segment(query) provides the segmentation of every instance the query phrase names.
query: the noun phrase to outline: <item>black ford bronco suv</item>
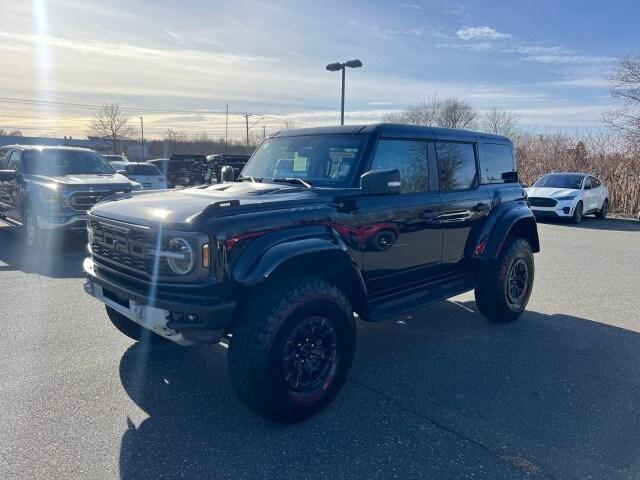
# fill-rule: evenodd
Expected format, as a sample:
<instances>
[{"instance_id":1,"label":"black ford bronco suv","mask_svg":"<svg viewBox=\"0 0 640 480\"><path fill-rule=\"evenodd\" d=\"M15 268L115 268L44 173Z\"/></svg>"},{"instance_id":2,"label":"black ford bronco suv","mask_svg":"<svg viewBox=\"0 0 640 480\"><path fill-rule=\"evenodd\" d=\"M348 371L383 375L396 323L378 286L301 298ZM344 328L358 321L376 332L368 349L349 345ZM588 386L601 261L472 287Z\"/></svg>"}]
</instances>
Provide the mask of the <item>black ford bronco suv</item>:
<instances>
[{"instance_id":1,"label":"black ford bronco suv","mask_svg":"<svg viewBox=\"0 0 640 480\"><path fill-rule=\"evenodd\" d=\"M246 405L265 416L289 421L303 419L321 410L335 397L351 368L356 342L356 315L363 321L374 322L397 317L425 305L474 289L478 310L496 323L518 319L529 301L534 279L533 252L540 251L536 222L518 180L512 143L504 137L466 131L383 124L284 131L264 140L235 181L172 192L135 194L94 206L87 216L91 257L84 261L85 290L103 303L114 326L133 339L169 340L184 345L229 339L229 373L235 391Z\"/></svg>"},{"instance_id":2,"label":"black ford bronco suv","mask_svg":"<svg viewBox=\"0 0 640 480\"><path fill-rule=\"evenodd\" d=\"M82 233L86 232L86 212L96 203L107 196L143 188L139 184L118 173L103 157L92 150L72 147L56 147L24 145L14 145L0 148L0 219L8 223L23 225L24 243L27 248L36 248L48 233L73 231Z\"/></svg>"}]
</instances>

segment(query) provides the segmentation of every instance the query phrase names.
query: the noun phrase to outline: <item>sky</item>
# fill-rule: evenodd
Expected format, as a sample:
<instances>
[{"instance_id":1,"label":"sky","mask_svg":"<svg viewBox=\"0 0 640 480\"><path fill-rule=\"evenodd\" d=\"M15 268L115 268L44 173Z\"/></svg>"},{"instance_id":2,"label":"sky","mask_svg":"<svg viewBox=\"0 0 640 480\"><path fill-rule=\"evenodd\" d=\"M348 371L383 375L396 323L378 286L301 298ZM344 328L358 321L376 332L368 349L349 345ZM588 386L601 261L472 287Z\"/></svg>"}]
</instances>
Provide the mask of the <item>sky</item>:
<instances>
[{"instance_id":1,"label":"sky","mask_svg":"<svg viewBox=\"0 0 640 480\"><path fill-rule=\"evenodd\" d=\"M0 128L20 128L26 136L38 134L85 136L89 120L100 104L118 102L136 122L143 115L146 136L161 136L169 128L189 134L204 132L217 138L225 135L225 107L230 108L229 135L241 139L245 128L243 113L248 113L252 136L280 129L286 119L301 127L339 123L340 73L325 71L325 64L359 58L365 66L347 70L346 124L375 123L388 113L398 111L417 101L454 96L467 101L480 112L494 106L514 112L521 129L539 132L599 129L603 113L613 108L607 79L620 56L640 53L640 31L635 23L640 16L640 2L583 0L457 1L425 0L359 1L139 0L0 0Z\"/></svg>"}]
</instances>

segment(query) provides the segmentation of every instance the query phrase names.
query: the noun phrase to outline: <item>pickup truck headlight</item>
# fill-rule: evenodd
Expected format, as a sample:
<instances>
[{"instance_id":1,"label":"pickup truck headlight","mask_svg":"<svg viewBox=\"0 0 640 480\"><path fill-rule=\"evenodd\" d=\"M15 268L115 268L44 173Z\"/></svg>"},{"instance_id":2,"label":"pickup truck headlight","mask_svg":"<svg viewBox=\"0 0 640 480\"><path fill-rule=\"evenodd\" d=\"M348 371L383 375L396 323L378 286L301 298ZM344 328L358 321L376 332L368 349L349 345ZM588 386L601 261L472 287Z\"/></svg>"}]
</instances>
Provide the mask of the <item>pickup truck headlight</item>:
<instances>
[{"instance_id":1,"label":"pickup truck headlight","mask_svg":"<svg viewBox=\"0 0 640 480\"><path fill-rule=\"evenodd\" d=\"M557 197L556 200L561 201L568 201L573 200L577 197L574 195L571 196Z\"/></svg>"},{"instance_id":2,"label":"pickup truck headlight","mask_svg":"<svg viewBox=\"0 0 640 480\"><path fill-rule=\"evenodd\" d=\"M45 207L52 210L60 209L62 205L61 196L59 192L48 190L39 190L39 195L40 199Z\"/></svg>"},{"instance_id":3,"label":"pickup truck headlight","mask_svg":"<svg viewBox=\"0 0 640 480\"><path fill-rule=\"evenodd\" d=\"M195 263L195 255L192 247L184 238L176 237L169 240L168 249L165 253L167 264L174 273L178 275L185 275L189 273L193 270Z\"/></svg>"}]
</instances>

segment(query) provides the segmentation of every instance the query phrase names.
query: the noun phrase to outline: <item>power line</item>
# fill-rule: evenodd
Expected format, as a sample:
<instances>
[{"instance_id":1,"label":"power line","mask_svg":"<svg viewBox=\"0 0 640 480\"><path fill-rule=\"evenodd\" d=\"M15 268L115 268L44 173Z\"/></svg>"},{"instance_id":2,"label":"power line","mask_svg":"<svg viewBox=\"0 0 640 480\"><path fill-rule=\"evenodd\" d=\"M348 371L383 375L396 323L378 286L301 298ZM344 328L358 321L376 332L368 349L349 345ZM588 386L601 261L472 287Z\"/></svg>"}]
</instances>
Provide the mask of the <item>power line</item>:
<instances>
[{"instance_id":1,"label":"power line","mask_svg":"<svg viewBox=\"0 0 640 480\"><path fill-rule=\"evenodd\" d=\"M0 103L26 104L30 105L47 106L62 108L101 109L103 105L69 102L52 101L11 97L0 97ZM143 107L121 106L119 107L124 111L154 113L199 114L209 114L222 115L227 114L226 110L216 110L204 109L200 110L178 109L163 109ZM285 118L267 114L254 114L268 118L274 119L282 122L289 121L304 126L310 126L312 125ZM244 112L228 112L232 115L244 115Z\"/></svg>"}]
</instances>

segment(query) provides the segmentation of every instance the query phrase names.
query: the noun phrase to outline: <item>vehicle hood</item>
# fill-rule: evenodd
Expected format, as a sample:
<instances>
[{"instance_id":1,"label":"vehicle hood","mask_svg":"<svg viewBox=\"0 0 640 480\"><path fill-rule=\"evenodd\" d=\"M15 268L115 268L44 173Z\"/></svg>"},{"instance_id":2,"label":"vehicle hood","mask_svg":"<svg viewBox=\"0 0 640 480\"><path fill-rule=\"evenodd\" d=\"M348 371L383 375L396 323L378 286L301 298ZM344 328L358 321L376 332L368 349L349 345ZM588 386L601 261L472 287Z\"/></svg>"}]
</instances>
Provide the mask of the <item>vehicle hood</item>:
<instances>
[{"instance_id":1,"label":"vehicle hood","mask_svg":"<svg viewBox=\"0 0 640 480\"><path fill-rule=\"evenodd\" d=\"M58 176L32 175L24 176L33 182L38 183L51 188L60 188L64 189L77 187L96 188L132 188L132 183L128 178L121 174L116 173L112 175L101 175L89 174Z\"/></svg>"},{"instance_id":2,"label":"vehicle hood","mask_svg":"<svg viewBox=\"0 0 640 480\"><path fill-rule=\"evenodd\" d=\"M91 210L91 214L138 225L156 226L160 224L173 228L190 228L198 216L207 208L210 216L234 214L250 210L278 208L279 204L285 205L289 203L298 204L314 203L321 201L315 189L298 188L292 186L243 182L220 184L204 188L200 187L149 193L141 192L122 199L100 203Z\"/></svg>"},{"instance_id":3,"label":"vehicle hood","mask_svg":"<svg viewBox=\"0 0 640 480\"><path fill-rule=\"evenodd\" d=\"M565 188L545 187L531 187L526 189L527 193L529 197L555 198L568 196L573 195L577 196L581 194L582 190Z\"/></svg>"}]
</instances>

